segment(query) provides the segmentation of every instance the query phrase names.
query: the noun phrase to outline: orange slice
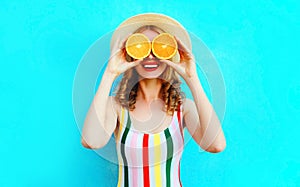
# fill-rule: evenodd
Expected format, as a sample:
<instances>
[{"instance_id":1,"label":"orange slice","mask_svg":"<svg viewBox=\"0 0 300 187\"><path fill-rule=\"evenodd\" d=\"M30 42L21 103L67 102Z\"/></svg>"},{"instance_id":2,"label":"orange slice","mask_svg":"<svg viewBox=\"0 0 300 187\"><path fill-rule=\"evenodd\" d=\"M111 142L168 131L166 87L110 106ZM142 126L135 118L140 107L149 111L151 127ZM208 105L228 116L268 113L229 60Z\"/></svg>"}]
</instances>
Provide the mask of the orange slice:
<instances>
[{"instance_id":1,"label":"orange slice","mask_svg":"<svg viewBox=\"0 0 300 187\"><path fill-rule=\"evenodd\" d=\"M180 63L180 55L178 51L179 50L177 50L174 56L170 58L171 61L175 63Z\"/></svg>"},{"instance_id":2,"label":"orange slice","mask_svg":"<svg viewBox=\"0 0 300 187\"><path fill-rule=\"evenodd\" d=\"M157 57L161 59L169 59L173 57L176 54L177 50L177 42L173 36L167 33L162 33L154 38L152 42L152 48L153 54Z\"/></svg>"},{"instance_id":3,"label":"orange slice","mask_svg":"<svg viewBox=\"0 0 300 187\"><path fill-rule=\"evenodd\" d=\"M127 52L132 58L137 59L142 59L146 57L150 54L151 50L151 43L149 39L145 35L140 33L138 33L131 35L127 40L125 46Z\"/></svg>"}]
</instances>

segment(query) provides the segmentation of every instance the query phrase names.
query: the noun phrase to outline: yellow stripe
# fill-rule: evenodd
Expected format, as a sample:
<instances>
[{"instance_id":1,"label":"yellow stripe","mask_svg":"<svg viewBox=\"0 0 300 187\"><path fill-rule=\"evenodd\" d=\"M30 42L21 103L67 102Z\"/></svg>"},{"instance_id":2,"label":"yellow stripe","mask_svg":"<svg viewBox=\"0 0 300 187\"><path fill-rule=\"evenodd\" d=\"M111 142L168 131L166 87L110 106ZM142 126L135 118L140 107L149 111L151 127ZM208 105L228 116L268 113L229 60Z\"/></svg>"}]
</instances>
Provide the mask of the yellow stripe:
<instances>
[{"instance_id":1,"label":"yellow stripe","mask_svg":"<svg viewBox=\"0 0 300 187\"><path fill-rule=\"evenodd\" d=\"M121 107L121 120L119 130L118 129L117 141L119 141L120 135L121 134L121 130L122 128L120 127L123 127L124 119L124 110L122 106Z\"/></svg>"},{"instance_id":2,"label":"yellow stripe","mask_svg":"<svg viewBox=\"0 0 300 187\"><path fill-rule=\"evenodd\" d=\"M122 128L121 127L123 126L124 120L124 110L122 106L121 109L121 120L119 130L118 129L117 141L119 144L119 140ZM119 163L119 172L118 183L118 187L121 187L122 179L122 171L123 167L121 166L124 164ZM116 145L119 146L121 145ZM121 159L120 157L119 160Z\"/></svg>"},{"instance_id":3,"label":"yellow stripe","mask_svg":"<svg viewBox=\"0 0 300 187\"><path fill-rule=\"evenodd\" d=\"M123 166L119 165L119 173L118 182L118 186L116 187L120 187L122 182L122 167Z\"/></svg>"},{"instance_id":4,"label":"yellow stripe","mask_svg":"<svg viewBox=\"0 0 300 187\"><path fill-rule=\"evenodd\" d=\"M160 136L160 134L154 134L154 163L155 179L156 186L162 186L161 171L161 163L160 163L162 158L161 153Z\"/></svg>"}]
</instances>

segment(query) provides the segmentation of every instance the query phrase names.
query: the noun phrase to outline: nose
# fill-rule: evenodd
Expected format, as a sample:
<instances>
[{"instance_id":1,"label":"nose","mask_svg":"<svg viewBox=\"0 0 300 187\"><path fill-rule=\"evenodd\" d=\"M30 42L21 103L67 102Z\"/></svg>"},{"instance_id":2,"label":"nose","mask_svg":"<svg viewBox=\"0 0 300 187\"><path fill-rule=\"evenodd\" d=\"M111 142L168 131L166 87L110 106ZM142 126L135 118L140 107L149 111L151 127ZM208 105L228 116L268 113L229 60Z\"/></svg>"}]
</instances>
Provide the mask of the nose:
<instances>
[{"instance_id":1,"label":"nose","mask_svg":"<svg viewBox=\"0 0 300 187\"><path fill-rule=\"evenodd\" d=\"M155 57L153 53L151 52L153 51L151 51L148 57L150 59L154 59Z\"/></svg>"}]
</instances>

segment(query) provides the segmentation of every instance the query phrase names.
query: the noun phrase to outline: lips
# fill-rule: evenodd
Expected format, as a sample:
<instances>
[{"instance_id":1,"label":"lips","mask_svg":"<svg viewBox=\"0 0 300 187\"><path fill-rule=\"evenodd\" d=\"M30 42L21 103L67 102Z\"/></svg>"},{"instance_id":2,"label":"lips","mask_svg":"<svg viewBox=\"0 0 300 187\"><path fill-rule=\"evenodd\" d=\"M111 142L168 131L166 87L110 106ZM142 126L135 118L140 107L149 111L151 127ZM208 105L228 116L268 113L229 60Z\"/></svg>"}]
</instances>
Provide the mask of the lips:
<instances>
[{"instance_id":1,"label":"lips","mask_svg":"<svg viewBox=\"0 0 300 187\"><path fill-rule=\"evenodd\" d=\"M142 66L147 68L147 67L151 68L149 67L154 68L159 66L159 63L155 61L145 61L141 63Z\"/></svg>"},{"instance_id":2,"label":"lips","mask_svg":"<svg viewBox=\"0 0 300 187\"><path fill-rule=\"evenodd\" d=\"M154 70L158 68L159 67L159 63L155 61L145 61L140 64L146 69L149 70Z\"/></svg>"}]
</instances>

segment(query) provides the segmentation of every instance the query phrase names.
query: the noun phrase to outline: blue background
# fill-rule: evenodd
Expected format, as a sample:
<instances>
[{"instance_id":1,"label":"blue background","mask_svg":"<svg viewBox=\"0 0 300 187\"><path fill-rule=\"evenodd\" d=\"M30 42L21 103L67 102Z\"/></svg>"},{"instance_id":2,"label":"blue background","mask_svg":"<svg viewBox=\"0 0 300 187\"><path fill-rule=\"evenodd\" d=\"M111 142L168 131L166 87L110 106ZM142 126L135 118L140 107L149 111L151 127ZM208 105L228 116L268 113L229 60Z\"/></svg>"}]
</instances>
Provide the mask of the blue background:
<instances>
[{"instance_id":1,"label":"blue background","mask_svg":"<svg viewBox=\"0 0 300 187\"><path fill-rule=\"evenodd\" d=\"M163 13L176 19L190 31L203 40L217 59L224 78L226 89L226 113L222 123L227 140L227 149L219 154L201 153L192 140L186 147L182 159L181 172L183 186L300 186L300 154L299 150L300 114L299 37L299 19L300 5L298 1L257 1L213 1L207 2L197 1L186 3L182 1L153 1L129 1L125 2L113 1L102 2L56 1L1 1L0 12L0 64L0 96L1 100L0 137L0 186L117 186L117 166L98 156L94 151L83 148L80 143L80 132L75 122L72 105L72 93L73 79L80 60L92 43L102 36L116 28L123 20L138 13L151 12Z\"/></svg>"}]
</instances>

